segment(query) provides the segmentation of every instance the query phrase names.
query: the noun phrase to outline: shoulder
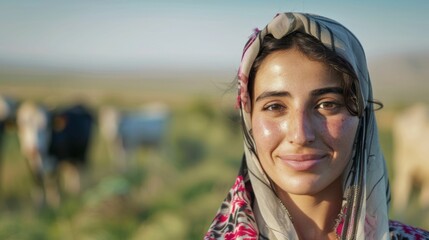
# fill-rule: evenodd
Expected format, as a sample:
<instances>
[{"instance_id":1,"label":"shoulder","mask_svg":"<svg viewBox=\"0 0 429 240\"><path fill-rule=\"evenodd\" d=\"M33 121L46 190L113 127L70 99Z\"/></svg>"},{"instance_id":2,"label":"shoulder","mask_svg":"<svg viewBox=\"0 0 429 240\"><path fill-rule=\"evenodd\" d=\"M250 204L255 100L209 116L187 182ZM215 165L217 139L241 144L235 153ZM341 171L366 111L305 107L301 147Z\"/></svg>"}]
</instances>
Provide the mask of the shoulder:
<instances>
[{"instance_id":1,"label":"shoulder","mask_svg":"<svg viewBox=\"0 0 429 240\"><path fill-rule=\"evenodd\" d=\"M421 240L425 239L429 239L429 232L425 230L408 225L402 223L397 221L390 220L389 222L389 226L390 236L392 240L411 239L421 239Z\"/></svg>"}]
</instances>

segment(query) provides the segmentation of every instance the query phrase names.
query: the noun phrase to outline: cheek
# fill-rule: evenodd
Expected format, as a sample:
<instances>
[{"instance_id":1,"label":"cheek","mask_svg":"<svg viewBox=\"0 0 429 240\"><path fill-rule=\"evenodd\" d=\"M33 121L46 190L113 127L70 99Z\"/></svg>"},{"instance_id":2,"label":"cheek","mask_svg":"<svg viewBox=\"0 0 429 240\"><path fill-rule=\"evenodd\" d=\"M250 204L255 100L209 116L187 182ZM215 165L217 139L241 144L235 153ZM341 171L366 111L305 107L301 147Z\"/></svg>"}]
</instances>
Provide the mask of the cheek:
<instances>
[{"instance_id":1,"label":"cheek","mask_svg":"<svg viewBox=\"0 0 429 240\"><path fill-rule=\"evenodd\" d=\"M272 150L282 138L282 129L285 128L284 124L280 124L274 121L256 117L252 119L252 129L253 137L255 141L258 152Z\"/></svg>"},{"instance_id":2,"label":"cheek","mask_svg":"<svg viewBox=\"0 0 429 240\"><path fill-rule=\"evenodd\" d=\"M326 130L327 131L326 135L331 137L331 141L342 149L351 149L355 136L357 130L358 122L358 117L342 117L329 122L328 122Z\"/></svg>"}]
</instances>

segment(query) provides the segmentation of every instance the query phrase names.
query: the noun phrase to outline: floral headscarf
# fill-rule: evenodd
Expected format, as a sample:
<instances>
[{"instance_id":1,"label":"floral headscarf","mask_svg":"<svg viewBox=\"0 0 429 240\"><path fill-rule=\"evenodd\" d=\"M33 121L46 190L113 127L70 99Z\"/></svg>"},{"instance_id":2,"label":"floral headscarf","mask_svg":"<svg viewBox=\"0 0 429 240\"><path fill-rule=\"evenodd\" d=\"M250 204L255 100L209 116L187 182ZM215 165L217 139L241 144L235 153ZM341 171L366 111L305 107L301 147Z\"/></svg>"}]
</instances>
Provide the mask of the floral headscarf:
<instances>
[{"instance_id":1,"label":"floral headscarf","mask_svg":"<svg viewBox=\"0 0 429 240\"><path fill-rule=\"evenodd\" d=\"M354 156L346 170L343 186L344 191L341 218L337 224L336 233L342 239L389 239L389 223L387 211L390 200L390 192L387 173L384 158L379 145L377 128L374 116L372 90L364 52L357 38L346 28L334 20L315 15L300 13L283 13L276 16L262 31L256 30L245 46L238 74L239 86L238 104L243 119L245 140L244 149L245 154L240 172L234 185L218 212L204 239L299 239L286 209L282 206L260 164L254 149L255 144L251 132L250 102L247 88L249 73L255 59L259 52L262 41L267 34L271 34L274 38L279 39L293 32L300 32L308 34L318 39L326 46L348 62L353 68L359 82L357 88L358 104L364 108L360 121L353 152Z\"/></svg>"}]
</instances>

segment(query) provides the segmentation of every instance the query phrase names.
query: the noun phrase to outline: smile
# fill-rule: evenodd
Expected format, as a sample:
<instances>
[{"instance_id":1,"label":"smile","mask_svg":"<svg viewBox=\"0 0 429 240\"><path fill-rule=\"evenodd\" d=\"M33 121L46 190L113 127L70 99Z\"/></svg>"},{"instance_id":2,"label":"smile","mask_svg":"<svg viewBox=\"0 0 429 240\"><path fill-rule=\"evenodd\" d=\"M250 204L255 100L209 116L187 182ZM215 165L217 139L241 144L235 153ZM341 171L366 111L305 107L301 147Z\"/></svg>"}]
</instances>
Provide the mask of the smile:
<instances>
[{"instance_id":1,"label":"smile","mask_svg":"<svg viewBox=\"0 0 429 240\"><path fill-rule=\"evenodd\" d=\"M318 165L327 155L321 154L302 154L304 155L298 154L300 155L288 155L282 156L280 157L281 161L287 165L291 168L296 171L308 171L312 169Z\"/></svg>"}]
</instances>

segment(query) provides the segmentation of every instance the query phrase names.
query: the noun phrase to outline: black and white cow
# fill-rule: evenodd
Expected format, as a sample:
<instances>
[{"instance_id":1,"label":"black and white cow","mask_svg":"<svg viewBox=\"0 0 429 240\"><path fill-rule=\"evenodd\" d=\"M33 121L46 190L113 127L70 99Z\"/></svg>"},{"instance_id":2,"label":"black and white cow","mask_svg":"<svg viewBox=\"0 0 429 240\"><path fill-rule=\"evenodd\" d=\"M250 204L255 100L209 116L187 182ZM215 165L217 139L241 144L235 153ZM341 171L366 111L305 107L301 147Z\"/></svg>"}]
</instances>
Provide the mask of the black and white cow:
<instances>
[{"instance_id":1,"label":"black and white cow","mask_svg":"<svg viewBox=\"0 0 429 240\"><path fill-rule=\"evenodd\" d=\"M42 191L41 196L43 202L53 206L58 205L60 201L59 189L66 191L64 192L78 193L80 190L80 171L87 161L87 156L92 133L93 121L92 113L88 108L81 104L72 105L67 107L53 110L49 110L41 105L29 102L25 102L19 108L17 112L17 119L18 135L22 152L28 163L31 172ZM63 179L62 185L58 183L58 179Z\"/></svg>"}]
</instances>

